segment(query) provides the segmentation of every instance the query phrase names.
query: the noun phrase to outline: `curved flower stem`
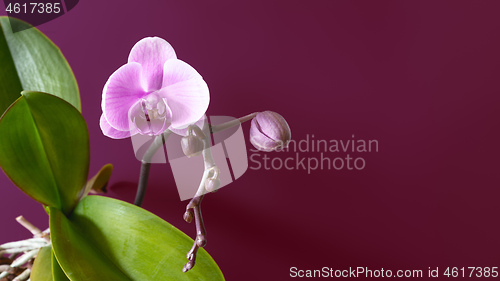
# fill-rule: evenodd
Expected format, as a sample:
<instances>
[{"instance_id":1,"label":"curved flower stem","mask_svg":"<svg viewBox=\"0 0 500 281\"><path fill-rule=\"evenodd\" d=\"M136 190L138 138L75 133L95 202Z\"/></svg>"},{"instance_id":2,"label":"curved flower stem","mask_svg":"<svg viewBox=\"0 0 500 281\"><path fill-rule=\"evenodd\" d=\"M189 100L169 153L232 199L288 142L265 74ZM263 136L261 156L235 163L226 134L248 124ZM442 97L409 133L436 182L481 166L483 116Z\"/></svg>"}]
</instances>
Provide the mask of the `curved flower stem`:
<instances>
[{"instance_id":1,"label":"curved flower stem","mask_svg":"<svg viewBox=\"0 0 500 281\"><path fill-rule=\"evenodd\" d=\"M194 214L196 230L196 239L191 249L187 255L188 263L183 267L183 272L187 272L194 267L196 259L196 255L199 248L205 246L207 242L206 237L206 231L202 217L201 206L201 202L206 194L205 184L210 174L210 172L216 168L211 151L211 145L210 138L204 134L200 128L195 125L191 126L194 133L202 139L204 144L204 149L202 153L204 161L205 170L200 183L199 187L195 196L186 207L186 211L185 218L192 218L193 213ZM186 219L187 222L191 222L191 219Z\"/></svg>"},{"instance_id":2,"label":"curved flower stem","mask_svg":"<svg viewBox=\"0 0 500 281\"><path fill-rule=\"evenodd\" d=\"M151 160L154 155L159 148L162 147L168 137L171 133L173 132L167 129L165 132L160 135L156 136L152 143L144 155L141 161L141 166L139 182L136 197L134 203L135 205L140 207L144 199L145 194L148 182L150 168L151 164Z\"/></svg>"},{"instance_id":3,"label":"curved flower stem","mask_svg":"<svg viewBox=\"0 0 500 281\"><path fill-rule=\"evenodd\" d=\"M251 114L250 114L234 120L228 122L213 126L210 127L210 131L212 134L238 125L245 122L250 120L254 118L260 112L256 112Z\"/></svg>"},{"instance_id":4,"label":"curved flower stem","mask_svg":"<svg viewBox=\"0 0 500 281\"><path fill-rule=\"evenodd\" d=\"M151 162L150 164L152 158L156 152L165 142L168 137L172 132L170 130L166 130L163 134L157 136L151 145L146 152L141 162L141 166L140 177L136 196L134 204L138 206L141 206L144 199L148 181ZM254 118L259 112L255 112L234 120L221 124L213 126L210 126L210 132L211 134L236 126L242 123L250 120ZM204 144L207 137L203 133L199 127L195 126L190 126L188 130L195 130L195 133L204 139ZM213 166L215 166L212 157L210 152L210 158L212 162ZM208 138L208 147L210 147L210 141ZM205 167L207 170L207 162L205 163ZM209 158L204 158L205 162ZM207 150L205 147L205 151Z\"/></svg>"},{"instance_id":5,"label":"curved flower stem","mask_svg":"<svg viewBox=\"0 0 500 281\"><path fill-rule=\"evenodd\" d=\"M143 162L141 163L140 176L140 177L137 191L135 199L134 204L135 205L140 207L142 205L147 187L151 163Z\"/></svg>"},{"instance_id":6,"label":"curved flower stem","mask_svg":"<svg viewBox=\"0 0 500 281\"><path fill-rule=\"evenodd\" d=\"M211 144L210 137L204 134L202 130L197 125L191 125L187 130L194 133L203 140L204 148L202 153L204 160L205 170L198 189L195 195L187 206L184 218L189 224L194 216L195 220L196 236L195 242L187 255L188 262L184 265L183 272L187 272L194 267L198 248L206 246L206 231L202 217L201 204L206 192L205 185L209 177L218 177L218 172L211 151ZM165 141L172 131L168 130L161 135L157 136L146 152L142 160L139 184L134 205L141 206L145 195L149 174L152 157L156 152L165 142ZM255 118L258 112L256 112L222 124L210 126L210 134L216 133L235 126Z\"/></svg>"}]
</instances>

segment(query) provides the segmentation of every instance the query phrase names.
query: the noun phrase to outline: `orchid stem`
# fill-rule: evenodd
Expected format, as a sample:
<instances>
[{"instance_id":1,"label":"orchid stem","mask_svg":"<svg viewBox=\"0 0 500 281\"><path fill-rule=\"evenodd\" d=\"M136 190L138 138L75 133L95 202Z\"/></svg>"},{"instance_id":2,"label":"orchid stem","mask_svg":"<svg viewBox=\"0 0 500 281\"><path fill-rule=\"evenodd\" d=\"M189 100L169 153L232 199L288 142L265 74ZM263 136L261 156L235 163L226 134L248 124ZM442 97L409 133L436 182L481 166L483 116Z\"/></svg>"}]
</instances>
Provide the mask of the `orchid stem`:
<instances>
[{"instance_id":1,"label":"orchid stem","mask_svg":"<svg viewBox=\"0 0 500 281\"><path fill-rule=\"evenodd\" d=\"M189 132L194 131L197 136L203 139L204 147L202 154L204 159L204 164L205 170L198 189L195 195L187 206L184 218L188 223L192 221L192 215L194 215L196 231L196 237L193 245L187 256L188 261L183 268L183 272L187 272L193 268L195 264L197 252L200 247L204 247L207 243L206 236L206 231L202 216L201 207L201 203L207 190L205 186L211 172L213 173L212 177L218 177L218 173L211 151L211 145L210 136L203 133L203 132L197 125L191 125L188 129ZM168 130L161 135L157 136L146 152L141 162L141 169L139 183L136 198L134 204L141 207L145 194L148 180L152 157L156 152L165 142L165 141L172 131ZM259 112L256 112L222 124L209 127L211 134L239 125L256 117Z\"/></svg>"},{"instance_id":2,"label":"orchid stem","mask_svg":"<svg viewBox=\"0 0 500 281\"><path fill-rule=\"evenodd\" d=\"M160 135L156 136L152 143L144 155L141 161L141 167L138 187L136 197L134 203L135 205L140 207L142 205L145 195L147 187L149 176L151 161L157 150L162 147L168 137L171 133L173 132L167 129L165 132Z\"/></svg>"},{"instance_id":3,"label":"orchid stem","mask_svg":"<svg viewBox=\"0 0 500 281\"><path fill-rule=\"evenodd\" d=\"M152 158L156 152L165 142L168 137L172 132L170 130L166 130L163 134L157 136L151 145L146 152L141 162L141 166L139 182L136 196L134 204L141 207L145 196L146 192ZM210 126L210 133L212 134L238 125L242 123L250 120L254 118L259 112L255 112L234 120L221 124L213 126ZM210 140L203 133L200 128L195 125L193 125L188 128L189 131L194 130L199 137L203 138L205 143L208 141L208 148L210 147ZM210 162L211 166L215 166L209 149L206 148L203 150L205 151L209 150L210 157L205 157L205 153L204 151L205 162L205 167L207 170L207 159Z\"/></svg>"},{"instance_id":4,"label":"orchid stem","mask_svg":"<svg viewBox=\"0 0 500 281\"><path fill-rule=\"evenodd\" d=\"M212 134L238 125L245 122L250 120L256 117L256 115L260 112L255 112L239 118L234 120L229 121L221 124L212 126L210 127L210 131Z\"/></svg>"},{"instance_id":5,"label":"orchid stem","mask_svg":"<svg viewBox=\"0 0 500 281\"><path fill-rule=\"evenodd\" d=\"M135 205L140 207L142 205L145 195L147 187L151 163L146 163L142 160L141 166L139 182L137 192L134 203Z\"/></svg>"},{"instance_id":6,"label":"orchid stem","mask_svg":"<svg viewBox=\"0 0 500 281\"><path fill-rule=\"evenodd\" d=\"M206 194L205 184L209 176L210 171L216 167L211 151L211 145L210 138L204 134L200 128L193 124L192 128L199 137L203 138L204 147L203 154L205 170L201 180L200 185L194 197L186 207L186 213L194 213L196 232L196 237L193 245L187 256L188 261L183 268L183 272L186 272L193 268L195 264L197 252L200 247L204 247L207 243L206 236L206 231L202 216L201 207L201 202Z\"/></svg>"}]
</instances>

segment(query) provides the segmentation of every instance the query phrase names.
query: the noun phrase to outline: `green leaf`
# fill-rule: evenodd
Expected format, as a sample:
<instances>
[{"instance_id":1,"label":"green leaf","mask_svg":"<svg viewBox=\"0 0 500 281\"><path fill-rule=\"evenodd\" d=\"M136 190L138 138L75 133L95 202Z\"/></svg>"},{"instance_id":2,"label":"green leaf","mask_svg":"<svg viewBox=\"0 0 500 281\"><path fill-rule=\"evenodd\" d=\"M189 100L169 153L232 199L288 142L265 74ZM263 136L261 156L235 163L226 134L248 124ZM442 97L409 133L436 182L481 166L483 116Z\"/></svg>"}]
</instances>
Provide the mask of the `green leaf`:
<instances>
[{"instance_id":1,"label":"green leaf","mask_svg":"<svg viewBox=\"0 0 500 281\"><path fill-rule=\"evenodd\" d=\"M18 99L4 114L0 119L0 166L13 182L22 190L31 197L45 205L59 208L67 215L76 205L87 179L89 162L89 141L86 123L78 110L65 101L52 95L36 92L23 92L23 96Z\"/></svg>"},{"instance_id":2,"label":"green leaf","mask_svg":"<svg viewBox=\"0 0 500 281\"><path fill-rule=\"evenodd\" d=\"M51 246L47 246L40 249L39 253L38 253L33 266L30 278L30 280L35 281L69 281L69 280L64 273L60 267L56 259Z\"/></svg>"},{"instance_id":3,"label":"green leaf","mask_svg":"<svg viewBox=\"0 0 500 281\"><path fill-rule=\"evenodd\" d=\"M53 281L68 281L70 280L65 274L57 260L53 250L52 251L52 271ZM37 280L32 280L35 281Z\"/></svg>"},{"instance_id":4,"label":"green leaf","mask_svg":"<svg viewBox=\"0 0 500 281\"><path fill-rule=\"evenodd\" d=\"M29 28L20 32L13 33L11 27L11 23L20 26L30 27L29 23L13 18L1 16L0 22L0 115L20 96L21 90L46 92L62 98L70 103L80 111L81 107L79 92L76 80L72 71L64 56L55 44L36 28Z\"/></svg>"},{"instance_id":5,"label":"green leaf","mask_svg":"<svg viewBox=\"0 0 500 281\"><path fill-rule=\"evenodd\" d=\"M7 109L9 105L13 103L19 97L21 92L23 88L15 67L15 65L8 46L3 30L0 26L0 92L0 115ZM2 18L0 18L0 25L2 22Z\"/></svg>"},{"instance_id":6,"label":"green leaf","mask_svg":"<svg viewBox=\"0 0 500 281\"><path fill-rule=\"evenodd\" d=\"M82 198L88 195L91 190L92 190L97 193L106 193L106 187L108 183L113 170L113 168L112 164L108 164L104 166L103 166L99 172L94 176L90 179L88 180L84 191L82 194L81 198Z\"/></svg>"},{"instance_id":7,"label":"green leaf","mask_svg":"<svg viewBox=\"0 0 500 281\"><path fill-rule=\"evenodd\" d=\"M52 272L52 258L53 254L51 245L40 249L39 253L38 253L33 265L32 272L30 278L33 281L53 281Z\"/></svg>"},{"instance_id":8,"label":"green leaf","mask_svg":"<svg viewBox=\"0 0 500 281\"><path fill-rule=\"evenodd\" d=\"M56 257L67 276L74 281L99 280L115 281L132 280L150 281L163 280L224 280L222 273L208 253L203 248L198 252L196 265L192 270L186 273L182 272L183 265L187 262L186 255L194 241L173 226L146 210L125 202L101 196L87 196L79 203L71 215L67 217L57 209L50 207L50 224L51 238Z\"/></svg>"}]
</instances>

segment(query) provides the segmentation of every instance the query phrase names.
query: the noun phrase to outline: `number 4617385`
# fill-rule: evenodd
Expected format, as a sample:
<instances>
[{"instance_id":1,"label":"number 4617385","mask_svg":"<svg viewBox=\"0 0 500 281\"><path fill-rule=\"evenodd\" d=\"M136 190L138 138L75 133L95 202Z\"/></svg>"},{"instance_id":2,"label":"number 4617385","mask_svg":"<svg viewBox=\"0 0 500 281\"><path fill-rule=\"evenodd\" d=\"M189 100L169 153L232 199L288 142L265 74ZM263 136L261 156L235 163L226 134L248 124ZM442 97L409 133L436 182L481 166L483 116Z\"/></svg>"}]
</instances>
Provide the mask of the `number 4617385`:
<instances>
[{"instance_id":1,"label":"number 4617385","mask_svg":"<svg viewBox=\"0 0 500 281\"><path fill-rule=\"evenodd\" d=\"M24 4L16 3L9 3L6 8L6 12L10 14L21 14L19 13L26 14L30 13L32 14L37 13L41 14L45 13L49 14L53 13L57 14L61 12L61 3L22 3Z\"/></svg>"},{"instance_id":2,"label":"number 4617385","mask_svg":"<svg viewBox=\"0 0 500 281\"><path fill-rule=\"evenodd\" d=\"M459 268L455 267L447 267L444 273L445 276L450 277L498 277L499 275L498 271L498 267L463 267Z\"/></svg>"}]
</instances>

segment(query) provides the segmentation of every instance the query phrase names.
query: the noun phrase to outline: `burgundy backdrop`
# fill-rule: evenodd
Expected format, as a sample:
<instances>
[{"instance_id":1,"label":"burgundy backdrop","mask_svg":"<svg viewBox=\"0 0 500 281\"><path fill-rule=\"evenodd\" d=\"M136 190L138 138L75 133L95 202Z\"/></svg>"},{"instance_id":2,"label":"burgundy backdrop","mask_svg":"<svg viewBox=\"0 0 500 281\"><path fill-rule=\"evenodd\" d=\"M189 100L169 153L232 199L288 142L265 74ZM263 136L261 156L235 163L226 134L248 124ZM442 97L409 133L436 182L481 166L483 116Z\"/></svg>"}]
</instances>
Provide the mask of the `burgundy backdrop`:
<instances>
[{"instance_id":1,"label":"burgundy backdrop","mask_svg":"<svg viewBox=\"0 0 500 281\"><path fill-rule=\"evenodd\" d=\"M288 280L290 267L317 269L327 266L337 269L360 266L376 269L424 269L439 266L500 266L499 143L500 38L499 1L341 1L323 0L301 1L117 1L82 0L72 11L38 27L60 47L72 67L80 86L83 114L89 126L91 145L91 173L95 173L103 164L112 163L115 168L111 181L111 195L132 202L141 164L134 158L130 140L112 140L102 135L99 126L101 91L109 75L125 62L133 44L145 36L160 36L173 44L179 58L194 66L204 77L211 91L211 103L207 114L239 117L255 111L275 110L286 118L292 130L292 138L298 141L314 134L315 138L326 140L375 139L379 142L379 152L349 154L366 159L366 167L362 170L287 170L248 170L245 175L219 192L208 196L202 204L208 232L207 250L217 262L228 280ZM182 221L186 203L179 201L169 164L152 166L150 183L144 206L193 237L195 226ZM29 233L13 220L20 213L41 227L48 227L48 218L40 206L21 192L1 173L1 243L27 237ZM296 157L295 152L267 154L274 158ZM299 153L301 157L319 157L319 153ZM347 153L326 153L328 157L345 157ZM249 123L243 126L247 140Z\"/></svg>"}]
</instances>

